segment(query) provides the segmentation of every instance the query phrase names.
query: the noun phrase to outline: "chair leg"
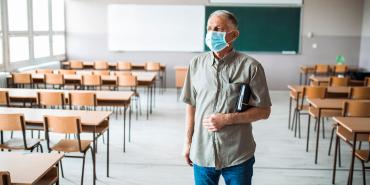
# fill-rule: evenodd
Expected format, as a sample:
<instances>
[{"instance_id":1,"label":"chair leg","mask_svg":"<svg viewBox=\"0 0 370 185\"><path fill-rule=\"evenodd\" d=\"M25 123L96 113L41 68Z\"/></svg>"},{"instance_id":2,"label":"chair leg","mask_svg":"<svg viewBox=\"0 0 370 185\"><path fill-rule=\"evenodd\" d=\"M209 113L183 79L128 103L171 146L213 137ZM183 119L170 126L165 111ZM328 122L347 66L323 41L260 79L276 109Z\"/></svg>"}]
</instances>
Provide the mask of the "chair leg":
<instances>
[{"instance_id":1,"label":"chair leg","mask_svg":"<svg viewBox=\"0 0 370 185\"><path fill-rule=\"evenodd\" d=\"M90 146L91 155L92 155L93 169L93 179L95 182L96 176L96 161L94 153L94 151Z\"/></svg>"},{"instance_id":2,"label":"chair leg","mask_svg":"<svg viewBox=\"0 0 370 185\"><path fill-rule=\"evenodd\" d=\"M322 120L322 132L323 136L322 134L323 139L325 139L325 125L324 127L325 123L325 119L323 117Z\"/></svg>"},{"instance_id":3,"label":"chair leg","mask_svg":"<svg viewBox=\"0 0 370 185\"><path fill-rule=\"evenodd\" d=\"M84 175L84 171L85 163L86 153L84 153L83 156L82 170L81 181L81 185L83 185Z\"/></svg>"},{"instance_id":4,"label":"chair leg","mask_svg":"<svg viewBox=\"0 0 370 185\"><path fill-rule=\"evenodd\" d=\"M310 129L311 116L309 113L308 122L307 135L306 148L306 152L308 152L309 145L309 141Z\"/></svg>"},{"instance_id":5,"label":"chair leg","mask_svg":"<svg viewBox=\"0 0 370 185\"><path fill-rule=\"evenodd\" d=\"M362 167L362 171L363 181L363 185L366 185L366 179L365 168L364 161L361 161Z\"/></svg>"},{"instance_id":6,"label":"chair leg","mask_svg":"<svg viewBox=\"0 0 370 185\"><path fill-rule=\"evenodd\" d=\"M338 160L339 164L338 164L340 168L341 166L341 144L339 139L338 144Z\"/></svg>"},{"instance_id":7,"label":"chair leg","mask_svg":"<svg viewBox=\"0 0 370 185\"><path fill-rule=\"evenodd\" d=\"M290 129L291 117L291 111L292 103L292 99L293 98L289 97L289 111L288 124L288 129Z\"/></svg>"},{"instance_id":8,"label":"chair leg","mask_svg":"<svg viewBox=\"0 0 370 185\"><path fill-rule=\"evenodd\" d=\"M335 127L333 127L331 133L330 144L329 145L328 156L330 156L331 152L331 151L333 140L335 129Z\"/></svg>"},{"instance_id":9,"label":"chair leg","mask_svg":"<svg viewBox=\"0 0 370 185\"><path fill-rule=\"evenodd\" d=\"M301 137L301 120L299 115L298 128L298 136L300 140Z\"/></svg>"},{"instance_id":10,"label":"chair leg","mask_svg":"<svg viewBox=\"0 0 370 185\"><path fill-rule=\"evenodd\" d=\"M64 178L64 173L63 169L62 160L60 160L60 164L61 172L62 177Z\"/></svg>"}]
</instances>

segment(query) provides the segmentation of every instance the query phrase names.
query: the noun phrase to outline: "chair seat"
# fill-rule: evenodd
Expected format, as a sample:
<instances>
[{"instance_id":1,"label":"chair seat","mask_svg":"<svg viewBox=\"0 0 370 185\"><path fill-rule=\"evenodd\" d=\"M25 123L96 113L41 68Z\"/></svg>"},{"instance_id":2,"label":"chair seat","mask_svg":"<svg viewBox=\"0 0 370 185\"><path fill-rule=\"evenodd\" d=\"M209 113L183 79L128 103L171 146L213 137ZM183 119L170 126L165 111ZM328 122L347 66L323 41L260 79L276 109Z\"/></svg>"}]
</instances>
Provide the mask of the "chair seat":
<instances>
[{"instance_id":1,"label":"chair seat","mask_svg":"<svg viewBox=\"0 0 370 185\"><path fill-rule=\"evenodd\" d=\"M342 110L334 110L325 109L321 110L321 117L330 117L341 116L342 114ZM319 114L319 109L313 107L309 107L309 114L314 117L317 118Z\"/></svg>"},{"instance_id":2,"label":"chair seat","mask_svg":"<svg viewBox=\"0 0 370 185\"><path fill-rule=\"evenodd\" d=\"M24 143L23 139L18 138L14 138L14 139L9 140L5 142L3 143L5 144L0 144L0 148L3 149L20 150L30 149L35 147L36 146L40 144L40 139L28 139L26 140L27 146L27 148L24 147Z\"/></svg>"},{"instance_id":3,"label":"chair seat","mask_svg":"<svg viewBox=\"0 0 370 185\"><path fill-rule=\"evenodd\" d=\"M358 157L361 161L368 161L369 159L368 160L369 154L369 150L356 150L355 154L357 158Z\"/></svg>"},{"instance_id":4,"label":"chair seat","mask_svg":"<svg viewBox=\"0 0 370 185\"><path fill-rule=\"evenodd\" d=\"M61 140L51 148L51 149L55 151L68 153L73 152L81 152L79 148L78 141L79 140L70 140L65 139ZM82 152L86 152L89 148L92 141L90 140L81 140L81 148Z\"/></svg>"}]
</instances>

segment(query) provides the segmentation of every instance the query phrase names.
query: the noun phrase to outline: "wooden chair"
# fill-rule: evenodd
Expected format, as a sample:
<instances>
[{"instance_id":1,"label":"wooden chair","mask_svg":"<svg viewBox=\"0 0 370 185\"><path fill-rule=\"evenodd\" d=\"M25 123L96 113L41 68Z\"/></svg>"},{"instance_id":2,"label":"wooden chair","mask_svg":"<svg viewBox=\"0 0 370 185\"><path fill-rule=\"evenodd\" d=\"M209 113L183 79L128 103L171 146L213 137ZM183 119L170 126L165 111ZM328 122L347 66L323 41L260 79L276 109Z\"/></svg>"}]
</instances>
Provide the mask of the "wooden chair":
<instances>
[{"instance_id":1,"label":"wooden chair","mask_svg":"<svg viewBox=\"0 0 370 185\"><path fill-rule=\"evenodd\" d=\"M370 77L366 77L364 82L365 84L364 85L368 87L370 87Z\"/></svg>"},{"instance_id":2,"label":"wooden chair","mask_svg":"<svg viewBox=\"0 0 370 185\"><path fill-rule=\"evenodd\" d=\"M123 71L128 71L132 70L132 62L130 61L118 61L116 65L116 70Z\"/></svg>"},{"instance_id":3,"label":"wooden chair","mask_svg":"<svg viewBox=\"0 0 370 185\"><path fill-rule=\"evenodd\" d=\"M67 75L75 75L76 74L76 70L63 69L59 69L61 70L58 70L58 74Z\"/></svg>"},{"instance_id":4,"label":"wooden chair","mask_svg":"<svg viewBox=\"0 0 370 185\"><path fill-rule=\"evenodd\" d=\"M52 74L53 73L53 69L36 69L36 73L39 74Z\"/></svg>"},{"instance_id":5,"label":"wooden chair","mask_svg":"<svg viewBox=\"0 0 370 185\"><path fill-rule=\"evenodd\" d=\"M11 182L10 173L6 171L0 171L0 185L11 185Z\"/></svg>"},{"instance_id":6,"label":"wooden chair","mask_svg":"<svg viewBox=\"0 0 370 185\"><path fill-rule=\"evenodd\" d=\"M318 133L320 130L318 123L319 119L319 111L318 109L311 106L309 106L309 110L308 111L309 115L308 120L307 141L306 146L306 151L308 152L309 141L310 127L311 117L315 118L316 122L315 123L317 130ZM330 117L339 116L341 115L341 111L339 110L333 110L323 109L325 110L321 110L320 113L322 120L321 122L322 126L322 135L324 139L325 137L325 116L326 118ZM320 92L312 92L312 94L308 96L306 95L307 97L312 96L314 96L310 98L324 98L327 96L322 94L326 94L327 90L326 89L322 90L321 88ZM320 95L316 97L315 96L315 95ZM322 92L324 91L325 93Z\"/></svg>"},{"instance_id":7,"label":"wooden chair","mask_svg":"<svg viewBox=\"0 0 370 185\"><path fill-rule=\"evenodd\" d=\"M370 87L351 87L350 89L348 98L353 99L366 99L370 100Z\"/></svg>"},{"instance_id":8,"label":"wooden chair","mask_svg":"<svg viewBox=\"0 0 370 185\"><path fill-rule=\"evenodd\" d=\"M9 95L7 91L5 91L1 90L0 93L0 106L9 106L9 101L10 103L9 96Z\"/></svg>"},{"instance_id":9,"label":"wooden chair","mask_svg":"<svg viewBox=\"0 0 370 185\"><path fill-rule=\"evenodd\" d=\"M29 73L12 73L12 80L14 85L19 88L23 88L26 86L24 85L29 85L31 89L32 87L33 89L33 84L32 75Z\"/></svg>"},{"instance_id":10,"label":"wooden chair","mask_svg":"<svg viewBox=\"0 0 370 185\"><path fill-rule=\"evenodd\" d=\"M45 74L44 79L45 77L44 82L45 80L45 86L50 85L52 86L52 88L58 87L59 89L63 88L65 84L64 75L60 74Z\"/></svg>"},{"instance_id":11,"label":"wooden chair","mask_svg":"<svg viewBox=\"0 0 370 185\"><path fill-rule=\"evenodd\" d=\"M70 69L72 69L76 70L83 69L84 68L83 61L79 60L72 60L68 63L70 63Z\"/></svg>"},{"instance_id":12,"label":"wooden chair","mask_svg":"<svg viewBox=\"0 0 370 185\"><path fill-rule=\"evenodd\" d=\"M151 72L156 72L158 78L155 79L160 81L161 89L162 87L162 91L163 93L164 83L164 77L162 73L161 72L161 66L159 62L146 62L144 68L146 71Z\"/></svg>"},{"instance_id":13,"label":"wooden chair","mask_svg":"<svg viewBox=\"0 0 370 185\"><path fill-rule=\"evenodd\" d=\"M315 68L314 73L314 75L323 75L327 76L330 72L330 66L326 64L316 64L314 68Z\"/></svg>"},{"instance_id":14,"label":"wooden chair","mask_svg":"<svg viewBox=\"0 0 370 185\"><path fill-rule=\"evenodd\" d=\"M138 118L139 111L141 115L141 106L139 92L138 94L137 88L138 84L137 77L133 75L118 75L117 78L117 85L116 83L117 90L120 90L120 88L128 88L134 93L133 98L132 100L136 102L136 119L138 119Z\"/></svg>"},{"instance_id":15,"label":"wooden chair","mask_svg":"<svg viewBox=\"0 0 370 185\"><path fill-rule=\"evenodd\" d=\"M95 70L95 72L94 70L92 74L97 75L110 75L110 71L106 70Z\"/></svg>"},{"instance_id":16,"label":"wooden chair","mask_svg":"<svg viewBox=\"0 0 370 185\"><path fill-rule=\"evenodd\" d=\"M83 185L85 160L87 151L89 150L91 151L93 166L93 177L97 176L96 175L95 168L95 157L94 152L91 146L91 140L82 140L80 135L82 131L82 127L81 125L80 118L76 117L58 116L45 116L44 119L45 136L48 150L49 152L54 151L68 153L78 152L83 154L83 156L72 156L66 155L63 157L78 158L82 158L83 160L81 180L81 185ZM50 143L50 133L69 134L75 134L77 138L72 140L70 139L62 139L58 141L55 145L51 146ZM63 169L62 167L62 163L60 162L62 170L62 177L64 177Z\"/></svg>"},{"instance_id":17,"label":"wooden chair","mask_svg":"<svg viewBox=\"0 0 370 185\"><path fill-rule=\"evenodd\" d=\"M109 68L108 62L106 61L95 61L94 64L94 69L97 70L108 70Z\"/></svg>"},{"instance_id":18,"label":"wooden chair","mask_svg":"<svg viewBox=\"0 0 370 185\"><path fill-rule=\"evenodd\" d=\"M62 92L56 92L40 91L42 92L37 92L37 101L40 108L54 108L61 107L63 110L65 107L65 100L64 93Z\"/></svg>"},{"instance_id":19,"label":"wooden chair","mask_svg":"<svg viewBox=\"0 0 370 185\"><path fill-rule=\"evenodd\" d=\"M329 85L330 86L347 86L349 85L349 81L350 81L349 77L338 77L332 76L331 78L330 76Z\"/></svg>"},{"instance_id":20,"label":"wooden chair","mask_svg":"<svg viewBox=\"0 0 370 185\"><path fill-rule=\"evenodd\" d=\"M1 151L6 150L10 151L13 150L30 150L31 152L36 148L40 148L41 152L43 152L42 146L39 139L27 139L26 134L26 127L23 115L21 114L0 114L0 131L1 135L0 142L0 147ZM16 138L12 138L7 141L4 142L3 133L4 131L8 131L12 132L17 131L21 131L22 133L22 139Z\"/></svg>"},{"instance_id":21,"label":"wooden chair","mask_svg":"<svg viewBox=\"0 0 370 185\"><path fill-rule=\"evenodd\" d=\"M97 101L96 94L91 92L70 92L68 96L69 108L72 109L78 107L78 109L86 109L93 108L93 110L96 110Z\"/></svg>"},{"instance_id":22,"label":"wooden chair","mask_svg":"<svg viewBox=\"0 0 370 185\"><path fill-rule=\"evenodd\" d=\"M344 102L343 106L342 115L344 117L370 117L370 103L369 101L349 100ZM368 142L370 147L370 135L368 134L359 134L357 137L357 141L360 141L360 145L358 150L355 151L355 156L360 160L362 164L363 182L364 185L366 184L365 174L365 170L370 168L365 166L365 163L369 162L370 157L369 150L369 149L365 150L361 149L361 142ZM351 143L353 140L353 134L339 125L335 125L337 126L333 129L337 128L337 130L336 134L341 138L347 143L353 146L353 143ZM339 154L339 166L341 166L340 151L340 143L338 143ZM332 145L332 139L330 140L329 151L330 152ZM334 132L332 129L332 137L333 139L334 135Z\"/></svg>"},{"instance_id":23,"label":"wooden chair","mask_svg":"<svg viewBox=\"0 0 370 185\"><path fill-rule=\"evenodd\" d=\"M349 69L348 70L348 65L343 65L344 64L340 65L335 65L333 69L334 75L345 75L347 74Z\"/></svg>"},{"instance_id":24,"label":"wooden chair","mask_svg":"<svg viewBox=\"0 0 370 185\"><path fill-rule=\"evenodd\" d=\"M99 87L100 91L101 90L102 80L101 81L101 76L99 75L82 75L81 84L83 89L91 89L89 88L97 89Z\"/></svg>"},{"instance_id":25,"label":"wooden chair","mask_svg":"<svg viewBox=\"0 0 370 185\"><path fill-rule=\"evenodd\" d=\"M184 84L185 78L187 73L187 69L176 69L175 72L176 82L177 96L177 100L179 99L180 93L182 88Z\"/></svg>"}]
</instances>

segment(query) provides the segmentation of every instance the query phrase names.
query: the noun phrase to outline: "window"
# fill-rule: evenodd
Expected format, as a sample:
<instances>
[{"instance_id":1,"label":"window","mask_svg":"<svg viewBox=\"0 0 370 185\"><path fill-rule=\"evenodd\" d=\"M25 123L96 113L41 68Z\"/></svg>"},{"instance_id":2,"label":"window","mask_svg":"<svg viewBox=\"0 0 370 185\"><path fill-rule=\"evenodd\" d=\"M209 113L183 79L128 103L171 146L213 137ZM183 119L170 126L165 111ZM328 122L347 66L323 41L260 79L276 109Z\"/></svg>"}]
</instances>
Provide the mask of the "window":
<instances>
[{"instance_id":1,"label":"window","mask_svg":"<svg viewBox=\"0 0 370 185\"><path fill-rule=\"evenodd\" d=\"M28 37L10 37L9 39L10 57L10 62L15 62L29 60L29 42Z\"/></svg>"},{"instance_id":2,"label":"window","mask_svg":"<svg viewBox=\"0 0 370 185\"><path fill-rule=\"evenodd\" d=\"M35 36L34 39L34 57L37 58L47 57L50 56L50 48L49 41L49 37L48 35L46 36Z\"/></svg>"},{"instance_id":3,"label":"window","mask_svg":"<svg viewBox=\"0 0 370 185\"><path fill-rule=\"evenodd\" d=\"M33 0L33 30L36 31L49 31L49 7L48 0Z\"/></svg>"},{"instance_id":4,"label":"window","mask_svg":"<svg viewBox=\"0 0 370 185\"><path fill-rule=\"evenodd\" d=\"M53 38L53 54L56 55L61 55L65 54L65 39L64 35L54 35Z\"/></svg>"},{"instance_id":5,"label":"window","mask_svg":"<svg viewBox=\"0 0 370 185\"><path fill-rule=\"evenodd\" d=\"M28 17L27 4L27 0L9 0L7 1L8 5L8 17L9 31L27 31L28 29Z\"/></svg>"},{"instance_id":6,"label":"window","mask_svg":"<svg viewBox=\"0 0 370 185\"><path fill-rule=\"evenodd\" d=\"M65 31L65 23L64 6L64 0L52 0L52 27L53 31Z\"/></svg>"}]
</instances>

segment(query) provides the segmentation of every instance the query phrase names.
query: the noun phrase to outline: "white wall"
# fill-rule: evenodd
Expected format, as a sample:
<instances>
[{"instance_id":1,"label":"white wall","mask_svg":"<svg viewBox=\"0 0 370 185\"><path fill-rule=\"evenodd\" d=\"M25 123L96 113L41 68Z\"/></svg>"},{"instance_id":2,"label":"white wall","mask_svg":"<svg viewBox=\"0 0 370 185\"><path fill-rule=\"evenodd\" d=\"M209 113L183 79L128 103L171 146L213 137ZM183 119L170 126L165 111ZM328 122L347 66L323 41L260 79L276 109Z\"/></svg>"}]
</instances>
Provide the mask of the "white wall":
<instances>
[{"instance_id":1,"label":"white wall","mask_svg":"<svg viewBox=\"0 0 370 185\"><path fill-rule=\"evenodd\" d=\"M264 65L267 76L270 89L286 89L287 84L296 84L298 81L298 70L300 65L308 65L318 63L335 63L335 56L341 54L345 56L348 64L357 66L359 63L359 56L361 37L361 30L363 11L363 0L305 0L303 8L302 27L302 53L298 55L264 54L249 53ZM97 0L67 0L66 6L67 38L67 57L70 59L82 59L86 60L105 59L110 61L114 61L122 59L131 59L141 64L147 60L156 60L166 64L168 69L167 72L168 77L167 82L167 87L174 87L174 71L173 67L177 65L187 65L190 59L199 53L181 52L124 52L116 53L108 51L107 22L107 5L111 3L160 4L207 4L208 0ZM315 36L309 40L306 36L308 32L313 32ZM319 46L315 50L311 47L314 42Z\"/></svg>"},{"instance_id":2,"label":"white wall","mask_svg":"<svg viewBox=\"0 0 370 185\"><path fill-rule=\"evenodd\" d=\"M361 47L360 58L360 62L359 66L366 69L366 70L370 71L370 0L365 0L363 16L362 33Z\"/></svg>"}]
</instances>

